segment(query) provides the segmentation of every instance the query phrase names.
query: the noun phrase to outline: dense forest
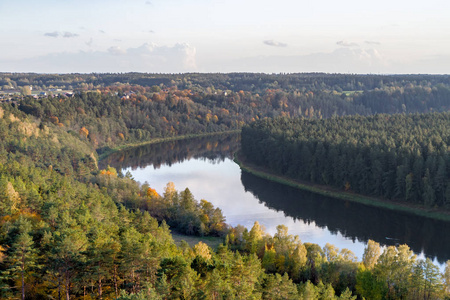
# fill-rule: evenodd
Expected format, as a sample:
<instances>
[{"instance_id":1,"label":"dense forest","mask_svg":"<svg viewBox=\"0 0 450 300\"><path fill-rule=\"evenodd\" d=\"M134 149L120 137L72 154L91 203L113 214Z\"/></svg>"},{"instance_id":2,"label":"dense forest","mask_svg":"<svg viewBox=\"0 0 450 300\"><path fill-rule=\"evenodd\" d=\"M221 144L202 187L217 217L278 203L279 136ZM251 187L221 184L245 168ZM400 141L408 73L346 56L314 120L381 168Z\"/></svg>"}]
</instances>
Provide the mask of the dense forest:
<instances>
[{"instance_id":1,"label":"dense forest","mask_svg":"<svg viewBox=\"0 0 450 300\"><path fill-rule=\"evenodd\" d=\"M336 115L387 113L446 111L450 108L450 76L446 75L351 75L315 73L309 74L279 74L275 75L243 73L219 74L145 74L137 73L115 74L28 74L0 73L0 94L16 91L23 95L35 96L40 91L49 96L64 95L63 91L73 92L79 97L85 97L82 92L97 91L103 95L102 102L105 96L116 96L124 100L131 100L121 104L136 110L133 115L130 111L118 112L110 109L109 113L115 116L122 114L125 122L132 117L136 119L130 126L134 129L143 129L153 134L183 134L183 129L178 125L183 124L191 129L209 131L240 127L247 121L263 117L290 116L303 116L309 118L326 118ZM104 109L99 109L95 117L106 117ZM89 99L87 105L98 105L98 99ZM119 99L112 99L107 106L120 103ZM151 124L147 125L143 124L146 118L150 119ZM43 114L39 109L36 114ZM139 136L144 133L133 133Z\"/></svg>"},{"instance_id":2,"label":"dense forest","mask_svg":"<svg viewBox=\"0 0 450 300\"><path fill-rule=\"evenodd\" d=\"M228 226L221 210L206 200L197 201L188 188L178 192L172 183L168 183L162 196L147 184L141 184L107 164L98 168L98 154L119 146L175 136L238 130L246 124L263 119L244 129L243 136L247 141L250 131L266 124L293 126L268 139L261 149L276 152L281 144L286 155L292 146L271 141L286 136L286 143L302 137L299 132L287 137L296 130L295 124L306 126L326 122L342 122L342 126L358 126L351 137L338 138L338 133L327 127L324 136L331 137L306 146L317 168L307 179L332 181L334 174L326 173L316 151L318 143L324 149L335 144L338 151L357 151L361 145L365 147L361 153L346 153L348 160L368 167L373 155L379 162L381 181L390 184L384 176L394 176L409 183L401 195L395 185L378 189L384 197L400 197L412 202L423 203L423 193L434 194L433 201L424 204L442 206L448 205L448 182L439 185L442 174L448 178L448 124L448 113L428 115L376 115L370 128L364 117L340 118L335 116L354 114L366 115L388 108L389 113L441 111L448 110L449 76L376 76L309 74L274 75L256 74L196 74L174 75L126 74L53 75L1 73L2 91L31 85L34 90L55 87L74 90L73 95L50 95L36 99L31 95L18 96L14 102L0 103L0 298L5 299L296 299L442 299L450 294L450 262L442 273L430 259L419 258L405 245L383 247L370 240L360 262L350 250L302 242L281 224L275 236L269 236L256 222L251 229ZM175 245L170 230L185 234L223 238L223 244L216 250L203 243ZM340 185L358 192L366 192L368 178L354 183L350 176ZM418 122L422 125L416 131L405 129L389 133L388 126ZM283 156L284 161L278 161L282 171L302 177L300 170L288 167L288 156ZM380 135L356 135L365 125L370 133L380 130ZM385 173L392 161L399 163L394 169L394 175ZM370 146L378 140L388 142L376 144L380 152L373 152ZM391 151L398 147L401 151L391 161ZM378 105L377 97L389 102L390 106ZM266 117L283 117L270 122ZM349 143L340 148L336 141ZM410 139L414 133L421 139ZM401 169L406 177L397 175ZM262 157L257 150L255 159ZM396 140L404 133L405 139ZM434 129L438 123L443 129ZM221 147L219 142L211 147Z\"/></svg>"},{"instance_id":3,"label":"dense forest","mask_svg":"<svg viewBox=\"0 0 450 300\"><path fill-rule=\"evenodd\" d=\"M210 88L220 90L229 90L237 92L241 90L259 93L267 89L279 88L285 90L325 90L348 91L365 91L392 87L423 86L433 87L439 85L449 86L450 82L450 75L368 75L346 74L308 73L278 74L250 73L211 73L207 74L197 73L171 74L129 73L58 74L14 73L0 73L0 86L4 91L25 86L32 86L40 89L53 88L85 90L120 84L147 86L162 85L170 87L176 86L181 89L203 89Z\"/></svg>"},{"instance_id":4,"label":"dense forest","mask_svg":"<svg viewBox=\"0 0 450 300\"><path fill-rule=\"evenodd\" d=\"M388 115L338 117L321 120L291 119L284 118L265 120L251 124L242 130L242 152L250 161L290 177L318 184L329 185L349 191L390 199L398 199L411 203L434 207L450 208L450 156L448 150L450 139L450 113L433 113L432 114Z\"/></svg>"},{"instance_id":5,"label":"dense forest","mask_svg":"<svg viewBox=\"0 0 450 300\"><path fill-rule=\"evenodd\" d=\"M100 153L121 144L136 143L153 139L182 135L239 130L244 124L267 117L298 117L318 119L347 115L369 115L375 113L404 113L446 111L450 109L450 87L447 76L362 76L314 74L282 75L247 74L196 74L174 75L127 74L117 75L109 74L71 75L3 74L4 87L20 86L27 83L33 90L50 87L61 87L65 81L80 84L71 94L51 92L45 96L28 95L15 97L20 110L45 122L55 124L74 134L83 133L88 140ZM253 84L236 87L239 82ZM90 82L88 87L81 86Z\"/></svg>"}]
</instances>

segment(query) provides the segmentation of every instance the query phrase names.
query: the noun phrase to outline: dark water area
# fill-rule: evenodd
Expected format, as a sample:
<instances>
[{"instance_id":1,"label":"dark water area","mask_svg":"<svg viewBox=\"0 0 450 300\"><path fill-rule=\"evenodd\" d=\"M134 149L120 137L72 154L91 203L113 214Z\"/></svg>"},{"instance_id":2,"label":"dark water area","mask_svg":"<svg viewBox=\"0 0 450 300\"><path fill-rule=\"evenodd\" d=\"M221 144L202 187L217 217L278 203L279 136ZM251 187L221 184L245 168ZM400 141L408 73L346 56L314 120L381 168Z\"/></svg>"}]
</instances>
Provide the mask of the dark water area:
<instances>
[{"instance_id":1,"label":"dark water area","mask_svg":"<svg viewBox=\"0 0 450 300\"><path fill-rule=\"evenodd\" d=\"M190 159L202 159L214 161L222 161L226 158L232 159L233 155L240 147L240 133L234 134L223 134L171 141L147 145L129 149L111 154L106 158L99 162L99 167L102 169L106 168L108 165L114 167L118 170L128 168L136 169L145 167L151 164L154 168L158 168L162 165L171 165L174 163L180 163Z\"/></svg>"},{"instance_id":2,"label":"dark water area","mask_svg":"<svg viewBox=\"0 0 450 300\"><path fill-rule=\"evenodd\" d=\"M379 208L367 206L352 202L335 199L300 190L260 178L242 171L241 179L246 191L250 191L263 204L273 210L282 211L285 215L304 222L314 222L316 226L327 229L333 234L339 233L346 238L366 242L370 239L374 240L384 245L392 245L407 244L415 253L424 253L426 257L435 258L442 264L450 258L450 223Z\"/></svg>"},{"instance_id":3,"label":"dark water area","mask_svg":"<svg viewBox=\"0 0 450 300\"><path fill-rule=\"evenodd\" d=\"M232 161L233 153L239 149L240 143L239 134L204 137L167 142L143 146L115 153L102 161L100 167L112 166L124 173L130 172L135 179L142 183L147 182L161 194L166 184L170 181L175 183L176 188L180 191L188 187L197 200L206 199L217 207L221 208L229 224L233 226L240 224L250 228L256 220L264 226L267 232L273 235L276 231L276 226L282 224L288 226L290 234L298 235L303 242L316 243L323 247L326 243L330 243L341 249L346 248L353 251L360 260L367 242L370 238L383 245L393 245L408 244L411 249L421 256L429 257L441 264L450 258L450 222L443 222L394 211L366 206L356 203L330 198L269 181L241 171L238 165Z\"/></svg>"}]
</instances>

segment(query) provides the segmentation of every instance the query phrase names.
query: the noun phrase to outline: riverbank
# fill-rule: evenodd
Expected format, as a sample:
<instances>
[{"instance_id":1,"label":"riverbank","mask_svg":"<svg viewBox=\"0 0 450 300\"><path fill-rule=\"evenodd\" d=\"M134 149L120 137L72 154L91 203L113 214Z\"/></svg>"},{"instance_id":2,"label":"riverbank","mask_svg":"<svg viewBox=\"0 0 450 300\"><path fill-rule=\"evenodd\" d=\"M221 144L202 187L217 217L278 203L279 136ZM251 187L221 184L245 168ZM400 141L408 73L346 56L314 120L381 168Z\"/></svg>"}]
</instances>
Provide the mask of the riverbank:
<instances>
[{"instance_id":1,"label":"riverbank","mask_svg":"<svg viewBox=\"0 0 450 300\"><path fill-rule=\"evenodd\" d=\"M350 192L346 192L327 186L312 184L293 179L285 176L278 175L268 170L248 162L237 152L233 160L240 166L241 170L254 175L258 177L303 190L329 197L342 200L356 202L365 205L403 212L429 218L444 221L450 222L450 212L444 212L431 209L420 206L407 203L390 201L373 197L356 194Z\"/></svg>"},{"instance_id":2,"label":"riverbank","mask_svg":"<svg viewBox=\"0 0 450 300\"><path fill-rule=\"evenodd\" d=\"M208 133L194 134L177 136L171 137L161 138L157 138L150 140L137 143L131 143L118 146L107 150L98 155L98 160L102 160L113 153L141 146L165 142L180 140L193 138L218 135L227 134L239 133L241 130L231 130L225 131Z\"/></svg>"}]
</instances>

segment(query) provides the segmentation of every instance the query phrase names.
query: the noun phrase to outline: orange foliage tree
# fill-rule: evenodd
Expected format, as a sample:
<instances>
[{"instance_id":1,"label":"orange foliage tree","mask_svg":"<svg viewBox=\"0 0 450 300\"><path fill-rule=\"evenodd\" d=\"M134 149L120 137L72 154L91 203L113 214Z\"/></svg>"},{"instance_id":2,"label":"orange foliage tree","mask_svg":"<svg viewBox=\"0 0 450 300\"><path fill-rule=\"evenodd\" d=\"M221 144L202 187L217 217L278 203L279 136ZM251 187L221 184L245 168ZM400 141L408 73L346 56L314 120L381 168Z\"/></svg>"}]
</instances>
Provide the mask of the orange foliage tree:
<instances>
[{"instance_id":1,"label":"orange foliage tree","mask_svg":"<svg viewBox=\"0 0 450 300\"><path fill-rule=\"evenodd\" d=\"M85 127L83 127L79 130L79 134L84 137L87 138L89 134L88 128L87 130Z\"/></svg>"}]
</instances>

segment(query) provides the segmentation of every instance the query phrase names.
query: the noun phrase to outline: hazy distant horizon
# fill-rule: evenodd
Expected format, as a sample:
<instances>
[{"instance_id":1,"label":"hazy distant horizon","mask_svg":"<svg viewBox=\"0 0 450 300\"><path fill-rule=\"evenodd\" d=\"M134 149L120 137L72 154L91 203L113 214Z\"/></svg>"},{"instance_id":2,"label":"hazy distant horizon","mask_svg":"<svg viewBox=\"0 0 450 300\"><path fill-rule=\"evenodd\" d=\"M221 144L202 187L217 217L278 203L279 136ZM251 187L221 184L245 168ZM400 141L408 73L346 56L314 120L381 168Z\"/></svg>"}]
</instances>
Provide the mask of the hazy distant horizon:
<instances>
[{"instance_id":1,"label":"hazy distant horizon","mask_svg":"<svg viewBox=\"0 0 450 300\"><path fill-rule=\"evenodd\" d=\"M0 51L0 72L66 73L101 73L110 72L183 73L188 72L211 73L245 72L284 73L301 73L310 72L372 74L446 74L450 72L450 2L441 0L419 1L395 1L381 0L376 3L367 3L355 0L331 1L304 1L282 0L275 2L264 0L190 0L93 0L66 1L44 0L40 1L19 0L0 2L0 37L2 44Z\"/></svg>"},{"instance_id":2,"label":"hazy distant horizon","mask_svg":"<svg viewBox=\"0 0 450 300\"><path fill-rule=\"evenodd\" d=\"M78 74L82 75L97 74L130 74L134 73L138 74L159 75L174 75L205 74L246 74L244 73L253 74L278 75L312 74L317 75L323 74L330 75L344 75L367 76L414 76L418 75L429 76L450 76L450 72L448 73L345 73L323 72L247 72L243 71L229 72L136 72L132 71L128 72L65 72L32 72L34 71L24 72L4 71L0 70L0 74L21 74L64 75L69 75Z\"/></svg>"}]
</instances>

